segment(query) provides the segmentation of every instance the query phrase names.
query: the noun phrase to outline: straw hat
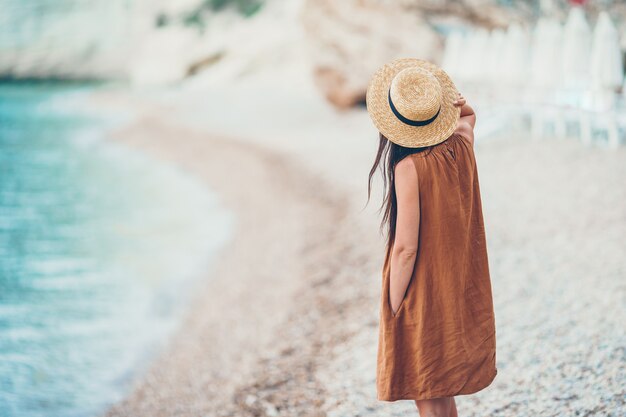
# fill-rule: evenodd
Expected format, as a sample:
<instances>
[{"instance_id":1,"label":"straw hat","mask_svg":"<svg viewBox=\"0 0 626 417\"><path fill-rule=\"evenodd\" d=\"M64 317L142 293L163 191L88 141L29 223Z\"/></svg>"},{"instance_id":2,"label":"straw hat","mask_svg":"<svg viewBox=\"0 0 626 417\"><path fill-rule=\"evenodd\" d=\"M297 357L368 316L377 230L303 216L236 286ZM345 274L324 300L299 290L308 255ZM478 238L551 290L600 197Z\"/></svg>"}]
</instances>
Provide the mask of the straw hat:
<instances>
[{"instance_id":1,"label":"straw hat","mask_svg":"<svg viewBox=\"0 0 626 417\"><path fill-rule=\"evenodd\" d=\"M376 128L392 142L405 147L415 148L434 145L444 141L455 131L460 114L460 108L453 105L458 96L458 91L449 76L441 69L431 62L413 58L401 58L384 65L373 76L369 84L366 95L366 101L368 112Z\"/></svg>"}]
</instances>

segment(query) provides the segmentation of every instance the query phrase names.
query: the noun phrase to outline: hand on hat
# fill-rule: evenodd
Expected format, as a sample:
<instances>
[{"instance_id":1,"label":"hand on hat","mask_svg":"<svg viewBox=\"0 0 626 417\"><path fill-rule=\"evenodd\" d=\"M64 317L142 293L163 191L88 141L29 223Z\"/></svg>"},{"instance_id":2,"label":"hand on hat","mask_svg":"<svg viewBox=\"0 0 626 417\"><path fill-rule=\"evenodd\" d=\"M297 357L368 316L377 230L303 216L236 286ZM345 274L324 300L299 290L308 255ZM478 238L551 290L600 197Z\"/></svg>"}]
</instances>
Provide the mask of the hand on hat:
<instances>
[{"instance_id":1,"label":"hand on hat","mask_svg":"<svg viewBox=\"0 0 626 417\"><path fill-rule=\"evenodd\" d=\"M465 105L466 104L466 100L461 93L458 93L458 99L453 102L454 106L457 107L461 107Z\"/></svg>"}]
</instances>

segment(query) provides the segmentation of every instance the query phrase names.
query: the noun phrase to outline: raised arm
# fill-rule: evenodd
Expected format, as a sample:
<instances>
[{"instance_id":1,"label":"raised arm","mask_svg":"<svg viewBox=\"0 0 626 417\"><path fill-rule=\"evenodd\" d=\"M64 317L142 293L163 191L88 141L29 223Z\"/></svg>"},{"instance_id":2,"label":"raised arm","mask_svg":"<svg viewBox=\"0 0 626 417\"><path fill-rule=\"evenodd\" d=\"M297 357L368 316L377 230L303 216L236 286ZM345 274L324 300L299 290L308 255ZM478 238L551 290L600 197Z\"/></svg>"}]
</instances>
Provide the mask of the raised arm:
<instances>
[{"instance_id":1,"label":"raised arm","mask_svg":"<svg viewBox=\"0 0 626 417\"><path fill-rule=\"evenodd\" d=\"M476 117L475 113L473 109L467 102L465 98L459 93L459 98L454 102L454 106L461 107L461 111L460 115L455 132L460 134L467 138L473 145L474 141L474 129L476 121Z\"/></svg>"},{"instance_id":2,"label":"raised arm","mask_svg":"<svg viewBox=\"0 0 626 417\"><path fill-rule=\"evenodd\" d=\"M405 296L413 271L418 250L419 224L420 220L418 182L417 173L411 157L405 157L395 166L395 186L397 205L397 213L394 244L391 256L390 275L390 303L393 314L396 314Z\"/></svg>"}]
</instances>

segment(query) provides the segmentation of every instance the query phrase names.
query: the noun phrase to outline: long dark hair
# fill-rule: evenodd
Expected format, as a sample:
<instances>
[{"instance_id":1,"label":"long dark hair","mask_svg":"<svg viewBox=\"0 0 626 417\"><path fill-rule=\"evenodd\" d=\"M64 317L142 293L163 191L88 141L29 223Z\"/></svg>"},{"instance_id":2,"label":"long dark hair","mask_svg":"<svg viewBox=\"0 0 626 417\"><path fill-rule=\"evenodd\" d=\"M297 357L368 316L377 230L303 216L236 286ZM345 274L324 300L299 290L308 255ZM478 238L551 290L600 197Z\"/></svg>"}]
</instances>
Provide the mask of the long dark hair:
<instances>
[{"instance_id":1,"label":"long dark hair","mask_svg":"<svg viewBox=\"0 0 626 417\"><path fill-rule=\"evenodd\" d=\"M395 237L395 232L397 213L397 201L395 191L395 180L394 169L397 163L405 157L411 154L427 150L430 147L413 148L409 148L401 146L390 141L381 133L379 133L379 144L377 154L373 165L369 173L368 184L368 195L367 202L370 201L372 182L373 177L377 170L380 169L383 179L384 198L378 212L383 212L380 228L381 232L386 228L386 252L388 256Z\"/></svg>"}]
</instances>

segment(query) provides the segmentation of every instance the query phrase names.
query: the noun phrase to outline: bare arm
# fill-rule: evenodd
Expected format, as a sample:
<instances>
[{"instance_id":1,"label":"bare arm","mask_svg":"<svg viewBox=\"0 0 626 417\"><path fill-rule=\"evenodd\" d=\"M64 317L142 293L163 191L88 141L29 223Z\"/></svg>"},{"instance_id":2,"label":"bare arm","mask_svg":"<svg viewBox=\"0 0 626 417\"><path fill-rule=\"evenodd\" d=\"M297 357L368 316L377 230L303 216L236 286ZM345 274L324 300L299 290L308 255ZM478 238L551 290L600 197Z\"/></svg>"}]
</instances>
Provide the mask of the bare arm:
<instances>
[{"instance_id":1,"label":"bare arm","mask_svg":"<svg viewBox=\"0 0 626 417\"><path fill-rule=\"evenodd\" d=\"M455 132L460 134L467 138L473 145L474 141L474 129L476 121L476 115L473 109L467 102L465 98L459 93L459 98L454 102L454 106L461 107L460 115Z\"/></svg>"},{"instance_id":2,"label":"bare arm","mask_svg":"<svg viewBox=\"0 0 626 417\"><path fill-rule=\"evenodd\" d=\"M395 166L395 185L397 204L396 232L393 249L391 256L390 275L390 303L393 314L396 314L404 297L412 275L417 254L420 216L419 205L418 179L414 164L410 157L406 157Z\"/></svg>"}]
</instances>

